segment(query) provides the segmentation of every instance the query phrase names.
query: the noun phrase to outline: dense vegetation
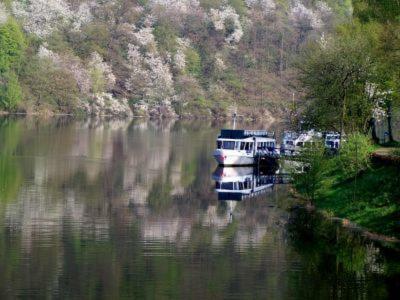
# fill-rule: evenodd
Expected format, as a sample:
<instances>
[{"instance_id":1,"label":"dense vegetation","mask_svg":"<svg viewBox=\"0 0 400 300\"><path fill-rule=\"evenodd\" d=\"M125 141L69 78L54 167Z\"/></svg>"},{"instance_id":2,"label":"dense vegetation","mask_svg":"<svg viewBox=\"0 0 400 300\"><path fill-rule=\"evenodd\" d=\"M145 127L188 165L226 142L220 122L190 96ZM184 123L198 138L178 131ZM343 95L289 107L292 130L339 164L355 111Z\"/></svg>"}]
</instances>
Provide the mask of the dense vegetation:
<instances>
[{"instance_id":1,"label":"dense vegetation","mask_svg":"<svg viewBox=\"0 0 400 300\"><path fill-rule=\"evenodd\" d=\"M288 103L292 103L292 93L296 91L290 84L295 74L292 62L304 44L311 40L317 40L351 17L352 1L272 0L116 0L109 1L91 0L3 0L0 4L0 46L2 53L14 49L2 62L1 74L2 92L0 109L31 112L113 114L129 115L132 109L134 114L195 116L202 115L224 116L239 108L239 114L246 117L267 116L288 111Z\"/></svg>"},{"instance_id":2,"label":"dense vegetation","mask_svg":"<svg viewBox=\"0 0 400 300\"><path fill-rule=\"evenodd\" d=\"M400 3L396 1L390 1L354 0L354 16L352 20L337 27L334 33L324 36L321 40L310 43L302 52L301 57L298 61L299 86L303 90L307 101L305 115L310 126L328 130L334 130L342 132L353 132L357 131L367 133L372 130L372 136L376 141L375 121L387 117L390 142L394 141L391 126L393 109L400 105Z\"/></svg>"}]
</instances>

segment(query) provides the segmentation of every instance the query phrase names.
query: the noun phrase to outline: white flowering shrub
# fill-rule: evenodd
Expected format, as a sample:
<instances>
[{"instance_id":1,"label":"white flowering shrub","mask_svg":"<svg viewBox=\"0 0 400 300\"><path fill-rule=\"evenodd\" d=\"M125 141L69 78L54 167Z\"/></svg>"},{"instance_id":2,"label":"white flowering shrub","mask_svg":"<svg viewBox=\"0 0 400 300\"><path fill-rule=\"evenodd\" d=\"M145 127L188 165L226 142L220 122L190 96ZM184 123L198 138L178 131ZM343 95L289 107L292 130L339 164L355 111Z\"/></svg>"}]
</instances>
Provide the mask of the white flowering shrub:
<instances>
[{"instance_id":1,"label":"white flowering shrub","mask_svg":"<svg viewBox=\"0 0 400 300\"><path fill-rule=\"evenodd\" d=\"M92 18L90 10L90 5L86 2L81 4L78 11L71 10L68 4L63 0L15 0L12 4L12 9L15 16L23 21L23 25L25 30L42 38L47 36L60 26L65 26L70 25L72 29L79 30L82 25L90 22Z\"/></svg>"},{"instance_id":2,"label":"white flowering shrub","mask_svg":"<svg viewBox=\"0 0 400 300\"><path fill-rule=\"evenodd\" d=\"M301 27L305 25L309 26L314 29L318 29L322 27L324 24L321 18L321 13L320 15L319 11L315 11L310 8L305 7L301 2L297 0L294 4L290 11L290 12L289 16L292 22L297 26Z\"/></svg>"},{"instance_id":3,"label":"white flowering shrub","mask_svg":"<svg viewBox=\"0 0 400 300\"><path fill-rule=\"evenodd\" d=\"M8 18L8 14L5 6L3 3L0 3L0 25L4 24L4 22L5 24Z\"/></svg>"},{"instance_id":4,"label":"white flowering shrub","mask_svg":"<svg viewBox=\"0 0 400 300\"><path fill-rule=\"evenodd\" d=\"M80 59L74 56L60 55L46 48L45 46L41 45L38 51L38 57L42 59L48 59L57 67L64 70L66 72L70 73L75 80L79 89L82 94L87 94L90 92L92 84L91 78L89 74L83 65Z\"/></svg>"},{"instance_id":5,"label":"white flowering shrub","mask_svg":"<svg viewBox=\"0 0 400 300\"><path fill-rule=\"evenodd\" d=\"M233 24L233 29L231 33L226 37L225 41L231 44L238 43L243 35L243 29L240 20L239 16L233 8L229 6L226 6L220 9L210 9L210 18L214 26L217 31L225 31L229 28L226 28L226 23L229 21Z\"/></svg>"},{"instance_id":6,"label":"white flowering shrub","mask_svg":"<svg viewBox=\"0 0 400 300\"><path fill-rule=\"evenodd\" d=\"M191 13L194 10L198 8L200 4L198 0L149 0L149 4L153 9L153 10L158 8L159 7L163 8L165 12L169 13L173 12L175 14L183 15Z\"/></svg>"},{"instance_id":7,"label":"white flowering shrub","mask_svg":"<svg viewBox=\"0 0 400 300\"><path fill-rule=\"evenodd\" d=\"M249 8L256 9L261 8L264 14L269 14L275 11L276 9L276 4L274 0L245 0L246 4Z\"/></svg>"},{"instance_id":8,"label":"white flowering shrub","mask_svg":"<svg viewBox=\"0 0 400 300\"><path fill-rule=\"evenodd\" d=\"M142 54L137 46L130 44L128 47L128 62L127 66L130 71L130 77L126 80L125 85L126 89L135 95L141 97L145 101L151 103L155 102L159 103L166 100L171 97L174 93L172 74L171 74L169 65L163 61L163 59L156 53L150 53Z\"/></svg>"},{"instance_id":9,"label":"white flowering shrub","mask_svg":"<svg viewBox=\"0 0 400 300\"><path fill-rule=\"evenodd\" d=\"M174 65L179 71L183 71L185 68L187 64L186 60L186 56L185 52L190 46L190 40L183 38L178 38L176 39L178 47L178 48L174 56L173 62L174 60Z\"/></svg>"},{"instance_id":10,"label":"white flowering shrub","mask_svg":"<svg viewBox=\"0 0 400 300\"><path fill-rule=\"evenodd\" d=\"M111 66L105 62L104 63L103 59L98 52L93 52L89 60L88 65L89 72L91 76L92 82L92 87L94 91L102 91L105 89L110 90L115 86L116 78L112 71Z\"/></svg>"},{"instance_id":11,"label":"white flowering shrub","mask_svg":"<svg viewBox=\"0 0 400 300\"><path fill-rule=\"evenodd\" d=\"M215 66L218 71L222 71L226 69L226 66L220 54L217 54L215 57Z\"/></svg>"},{"instance_id":12,"label":"white flowering shrub","mask_svg":"<svg viewBox=\"0 0 400 300\"><path fill-rule=\"evenodd\" d=\"M137 43L142 46L146 46L155 43L155 39L153 33L153 28L151 27L145 27L138 30L138 31L133 33L134 38L135 38Z\"/></svg>"}]
</instances>

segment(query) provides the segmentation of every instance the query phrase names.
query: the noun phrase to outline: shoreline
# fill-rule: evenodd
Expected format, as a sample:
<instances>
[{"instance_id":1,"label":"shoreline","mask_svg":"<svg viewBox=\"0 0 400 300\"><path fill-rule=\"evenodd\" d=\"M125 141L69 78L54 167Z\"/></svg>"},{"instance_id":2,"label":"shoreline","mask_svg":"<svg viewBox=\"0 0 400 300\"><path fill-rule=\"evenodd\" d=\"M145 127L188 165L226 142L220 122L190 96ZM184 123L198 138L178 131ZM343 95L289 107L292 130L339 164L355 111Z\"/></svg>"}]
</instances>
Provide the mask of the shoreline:
<instances>
[{"instance_id":1,"label":"shoreline","mask_svg":"<svg viewBox=\"0 0 400 300\"><path fill-rule=\"evenodd\" d=\"M292 186L288 189L291 196L296 202L289 208L290 210L295 209L296 206L301 207L305 209L311 213L315 213L321 216L332 223L336 223L353 233L359 233L363 237L369 240L380 244L381 246L386 247L398 249L400 252L400 239L396 237L379 233L374 231L373 229L366 228L346 218L342 218L331 214L326 209L318 208L317 204L313 204L305 198Z\"/></svg>"}]
</instances>

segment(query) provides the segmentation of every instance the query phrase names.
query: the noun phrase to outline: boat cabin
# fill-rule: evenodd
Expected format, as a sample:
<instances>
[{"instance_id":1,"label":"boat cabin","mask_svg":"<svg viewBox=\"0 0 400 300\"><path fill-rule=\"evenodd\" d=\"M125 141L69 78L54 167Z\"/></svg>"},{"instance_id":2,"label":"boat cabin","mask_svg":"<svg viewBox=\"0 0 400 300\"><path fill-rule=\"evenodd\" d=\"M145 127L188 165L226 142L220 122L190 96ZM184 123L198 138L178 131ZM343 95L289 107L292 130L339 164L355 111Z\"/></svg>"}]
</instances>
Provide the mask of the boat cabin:
<instances>
[{"instance_id":1,"label":"boat cabin","mask_svg":"<svg viewBox=\"0 0 400 300\"><path fill-rule=\"evenodd\" d=\"M240 130L222 129L220 134L217 139L216 144L216 149L214 152L214 156L218 163L224 165L251 165L255 163L255 157L258 155L266 155L269 153L274 153L276 148L276 141L273 133L268 132L264 130Z\"/></svg>"}]
</instances>

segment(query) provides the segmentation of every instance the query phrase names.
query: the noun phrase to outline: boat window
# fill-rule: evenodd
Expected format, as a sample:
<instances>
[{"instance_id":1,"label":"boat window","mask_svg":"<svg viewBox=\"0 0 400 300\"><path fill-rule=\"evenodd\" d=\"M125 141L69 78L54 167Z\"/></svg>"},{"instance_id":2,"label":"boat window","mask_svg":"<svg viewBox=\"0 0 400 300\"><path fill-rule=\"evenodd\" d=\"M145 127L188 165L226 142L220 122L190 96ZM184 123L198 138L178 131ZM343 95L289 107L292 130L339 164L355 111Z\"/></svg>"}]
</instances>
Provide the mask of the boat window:
<instances>
[{"instance_id":1,"label":"boat window","mask_svg":"<svg viewBox=\"0 0 400 300\"><path fill-rule=\"evenodd\" d=\"M223 141L223 149L233 150L235 146L235 142L233 141Z\"/></svg>"},{"instance_id":2,"label":"boat window","mask_svg":"<svg viewBox=\"0 0 400 300\"><path fill-rule=\"evenodd\" d=\"M220 189L220 182L216 181L215 183L216 189Z\"/></svg>"},{"instance_id":3,"label":"boat window","mask_svg":"<svg viewBox=\"0 0 400 300\"><path fill-rule=\"evenodd\" d=\"M221 149L222 145L222 141L217 141L217 149Z\"/></svg>"},{"instance_id":4,"label":"boat window","mask_svg":"<svg viewBox=\"0 0 400 300\"><path fill-rule=\"evenodd\" d=\"M302 147L303 146L303 142L298 142L297 145L298 146Z\"/></svg>"},{"instance_id":5,"label":"boat window","mask_svg":"<svg viewBox=\"0 0 400 300\"><path fill-rule=\"evenodd\" d=\"M244 185L243 182L239 182L239 190L243 190L244 189Z\"/></svg>"},{"instance_id":6,"label":"boat window","mask_svg":"<svg viewBox=\"0 0 400 300\"><path fill-rule=\"evenodd\" d=\"M242 143L238 142L235 142L235 149L238 150L240 149L240 144Z\"/></svg>"},{"instance_id":7,"label":"boat window","mask_svg":"<svg viewBox=\"0 0 400 300\"><path fill-rule=\"evenodd\" d=\"M245 142L241 142L240 145L240 150L245 150L245 145L246 143Z\"/></svg>"},{"instance_id":8,"label":"boat window","mask_svg":"<svg viewBox=\"0 0 400 300\"><path fill-rule=\"evenodd\" d=\"M253 142L248 143L250 144L249 149L252 150L253 150Z\"/></svg>"},{"instance_id":9,"label":"boat window","mask_svg":"<svg viewBox=\"0 0 400 300\"><path fill-rule=\"evenodd\" d=\"M293 141L286 141L286 144L289 145L293 145Z\"/></svg>"},{"instance_id":10,"label":"boat window","mask_svg":"<svg viewBox=\"0 0 400 300\"><path fill-rule=\"evenodd\" d=\"M233 182L225 182L221 183L221 189L229 190L233 190Z\"/></svg>"},{"instance_id":11,"label":"boat window","mask_svg":"<svg viewBox=\"0 0 400 300\"><path fill-rule=\"evenodd\" d=\"M249 144L247 141L245 144L245 150L249 150Z\"/></svg>"},{"instance_id":12,"label":"boat window","mask_svg":"<svg viewBox=\"0 0 400 300\"><path fill-rule=\"evenodd\" d=\"M263 144L264 143L260 142L258 143L257 144L257 150L262 150L263 148Z\"/></svg>"}]
</instances>

